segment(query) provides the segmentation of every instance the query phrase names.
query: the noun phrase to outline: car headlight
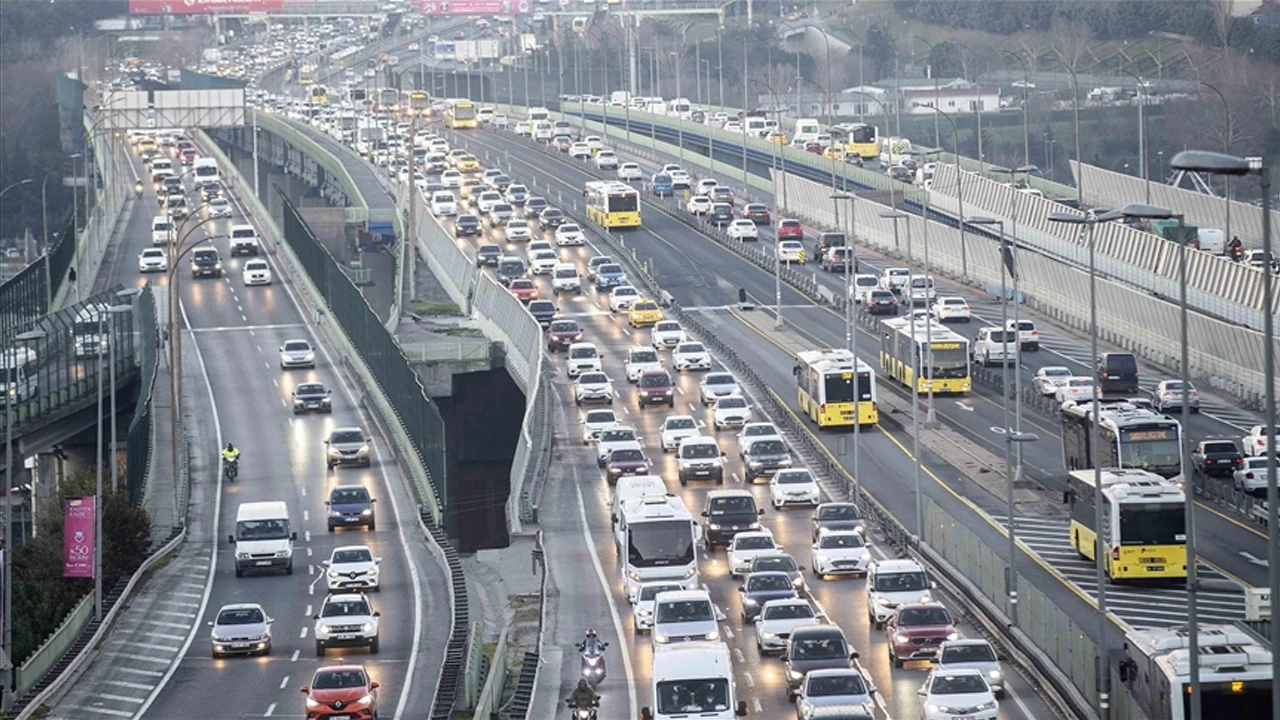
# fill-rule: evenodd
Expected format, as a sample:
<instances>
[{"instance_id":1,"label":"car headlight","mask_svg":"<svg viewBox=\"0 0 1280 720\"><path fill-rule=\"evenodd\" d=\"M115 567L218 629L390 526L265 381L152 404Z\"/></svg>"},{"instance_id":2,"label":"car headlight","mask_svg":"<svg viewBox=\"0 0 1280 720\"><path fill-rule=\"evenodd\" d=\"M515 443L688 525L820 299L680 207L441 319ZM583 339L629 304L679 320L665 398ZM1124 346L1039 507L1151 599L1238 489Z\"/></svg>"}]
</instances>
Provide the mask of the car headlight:
<instances>
[{"instance_id":1,"label":"car headlight","mask_svg":"<svg viewBox=\"0 0 1280 720\"><path fill-rule=\"evenodd\" d=\"M926 591L921 596L919 602L923 603L927 603L932 602L932 598L930 593Z\"/></svg>"},{"instance_id":2,"label":"car headlight","mask_svg":"<svg viewBox=\"0 0 1280 720\"><path fill-rule=\"evenodd\" d=\"M358 451L357 455L367 455L369 452L369 447L367 444L361 446Z\"/></svg>"},{"instance_id":3,"label":"car headlight","mask_svg":"<svg viewBox=\"0 0 1280 720\"><path fill-rule=\"evenodd\" d=\"M306 705L309 709L321 707L322 703L318 702L309 696L306 700Z\"/></svg>"},{"instance_id":4,"label":"car headlight","mask_svg":"<svg viewBox=\"0 0 1280 720\"><path fill-rule=\"evenodd\" d=\"M709 523L708 527L709 527L710 530L715 530L717 531L721 529L721 525L717 523Z\"/></svg>"},{"instance_id":5,"label":"car headlight","mask_svg":"<svg viewBox=\"0 0 1280 720\"><path fill-rule=\"evenodd\" d=\"M977 707L979 711L983 711L996 709L997 705L995 701L986 702Z\"/></svg>"},{"instance_id":6,"label":"car headlight","mask_svg":"<svg viewBox=\"0 0 1280 720\"><path fill-rule=\"evenodd\" d=\"M327 574L328 578L336 579L340 577L340 574L334 570L330 570Z\"/></svg>"},{"instance_id":7,"label":"car headlight","mask_svg":"<svg viewBox=\"0 0 1280 720\"><path fill-rule=\"evenodd\" d=\"M861 534L865 534L865 527L862 525L858 525L854 527L854 532Z\"/></svg>"},{"instance_id":8,"label":"car headlight","mask_svg":"<svg viewBox=\"0 0 1280 720\"><path fill-rule=\"evenodd\" d=\"M653 638L655 642L660 643L665 643L669 641L668 635L662 632L655 631Z\"/></svg>"},{"instance_id":9,"label":"car headlight","mask_svg":"<svg viewBox=\"0 0 1280 720\"><path fill-rule=\"evenodd\" d=\"M928 711L934 713L939 713L943 712L943 707L938 705L935 703L928 703L926 707L927 707Z\"/></svg>"},{"instance_id":10,"label":"car headlight","mask_svg":"<svg viewBox=\"0 0 1280 720\"><path fill-rule=\"evenodd\" d=\"M372 623L365 622L367 623L362 624L361 628L362 632L372 632L374 628Z\"/></svg>"},{"instance_id":11,"label":"car headlight","mask_svg":"<svg viewBox=\"0 0 1280 720\"><path fill-rule=\"evenodd\" d=\"M901 634L895 634L894 638L895 642L900 643L904 643L909 642L910 638L908 636Z\"/></svg>"},{"instance_id":12,"label":"car headlight","mask_svg":"<svg viewBox=\"0 0 1280 720\"><path fill-rule=\"evenodd\" d=\"M747 526L747 530L759 530L761 526L759 522L754 522L754 521Z\"/></svg>"},{"instance_id":13,"label":"car headlight","mask_svg":"<svg viewBox=\"0 0 1280 720\"><path fill-rule=\"evenodd\" d=\"M215 269L220 270L222 270L222 266L221 262L217 262L216 264L215 262Z\"/></svg>"},{"instance_id":14,"label":"car headlight","mask_svg":"<svg viewBox=\"0 0 1280 720\"><path fill-rule=\"evenodd\" d=\"M330 510L329 515L331 517L341 517L342 513L340 511L334 510Z\"/></svg>"},{"instance_id":15,"label":"car headlight","mask_svg":"<svg viewBox=\"0 0 1280 720\"><path fill-rule=\"evenodd\" d=\"M653 613L651 609L645 608L638 608L636 612L637 616L640 617L647 618L652 617Z\"/></svg>"},{"instance_id":16,"label":"car headlight","mask_svg":"<svg viewBox=\"0 0 1280 720\"><path fill-rule=\"evenodd\" d=\"M704 638L709 641L713 641L718 639L718 631L710 631L705 634Z\"/></svg>"},{"instance_id":17,"label":"car headlight","mask_svg":"<svg viewBox=\"0 0 1280 720\"><path fill-rule=\"evenodd\" d=\"M748 463L749 467L753 468L758 468L762 465L759 461L753 460Z\"/></svg>"},{"instance_id":18,"label":"car headlight","mask_svg":"<svg viewBox=\"0 0 1280 720\"><path fill-rule=\"evenodd\" d=\"M744 605L749 606L754 606L758 604L758 600L748 597L743 600Z\"/></svg>"},{"instance_id":19,"label":"car headlight","mask_svg":"<svg viewBox=\"0 0 1280 720\"><path fill-rule=\"evenodd\" d=\"M788 674L791 680L799 681L803 679L804 673L793 670L789 670Z\"/></svg>"},{"instance_id":20,"label":"car headlight","mask_svg":"<svg viewBox=\"0 0 1280 720\"><path fill-rule=\"evenodd\" d=\"M1002 674L1000 670L993 670L988 672L988 680L998 680L1002 679Z\"/></svg>"},{"instance_id":21,"label":"car headlight","mask_svg":"<svg viewBox=\"0 0 1280 720\"><path fill-rule=\"evenodd\" d=\"M953 632L948 634L946 638L949 641L959 640L959 635L957 632Z\"/></svg>"},{"instance_id":22,"label":"car headlight","mask_svg":"<svg viewBox=\"0 0 1280 720\"><path fill-rule=\"evenodd\" d=\"M288 557L292 554L290 549L283 549L285 550L280 550L276 552L276 556L281 558Z\"/></svg>"},{"instance_id":23,"label":"car headlight","mask_svg":"<svg viewBox=\"0 0 1280 720\"><path fill-rule=\"evenodd\" d=\"M876 597L876 604L886 608L894 606L888 599L881 597Z\"/></svg>"},{"instance_id":24,"label":"car headlight","mask_svg":"<svg viewBox=\"0 0 1280 720\"><path fill-rule=\"evenodd\" d=\"M367 508L362 511L361 515L366 517L372 515L372 510L371 508Z\"/></svg>"},{"instance_id":25,"label":"car headlight","mask_svg":"<svg viewBox=\"0 0 1280 720\"><path fill-rule=\"evenodd\" d=\"M318 624L315 628L315 633L317 637L325 637L330 634L330 630L326 625L322 624Z\"/></svg>"},{"instance_id":26,"label":"car headlight","mask_svg":"<svg viewBox=\"0 0 1280 720\"><path fill-rule=\"evenodd\" d=\"M627 578L635 582L641 582L642 578L639 574L632 571L627 571Z\"/></svg>"},{"instance_id":27,"label":"car headlight","mask_svg":"<svg viewBox=\"0 0 1280 720\"><path fill-rule=\"evenodd\" d=\"M777 636L776 633L765 631L761 631L760 635L762 639L776 639Z\"/></svg>"},{"instance_id":28,"label":"car headlight","mask_svg":"<svg viewBox=\"0 0 1280 720\"><path fill-rule=\"evenodd\" d=\"M373 697L371 693L363 696L357 701L359 704L363 704L367 705L373 703Z\"/></svg>"},{"instance_id":29,"label":"car headlight","mask_svg":"<svg viewBox=\"0 0 1280 720\"><path fill-rule=\"evenodd\" d=\"M246 552L241 552L237 551L235 555L236 559L250 559L250 553Z\"/></svg>"}]
</instances>

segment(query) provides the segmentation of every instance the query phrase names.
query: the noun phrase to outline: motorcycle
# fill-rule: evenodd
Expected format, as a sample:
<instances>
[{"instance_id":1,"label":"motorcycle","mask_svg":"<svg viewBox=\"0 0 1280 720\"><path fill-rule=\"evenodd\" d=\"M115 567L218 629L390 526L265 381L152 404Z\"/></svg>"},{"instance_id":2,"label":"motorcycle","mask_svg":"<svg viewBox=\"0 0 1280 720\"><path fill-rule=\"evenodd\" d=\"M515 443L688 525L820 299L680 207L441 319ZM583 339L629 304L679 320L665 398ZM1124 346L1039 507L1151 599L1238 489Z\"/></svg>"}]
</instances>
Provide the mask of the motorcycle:
<instances>
[{"instance_id":1,"label":"motorcycle","mask_svg":"<svg viewBox=\"0 0 1280 720\"><path fill-rule=\"evenodd\" d=\"M571 716L572 720L597 720L597 709L599 705L598 699L589 706L584 706L574 703L571 697L565 700L571 711Z\"/></svg>"},{"instance_id":2,"label":"motorcycle","mask_svg":"<svg viewBox=\"0 0 1280 720\"><path fill-rule=\"evenodd\" d=\"M593 689L605 678L606 672L604 651L609 647L607 643L599 642L594 650L588 651L585 643L581 643L577 646L581 653L581 677L586 680Z\"/></svg>"},{"instance_id":3,"label":"motorcycle","mask_svg":"<svg viewBox=\"0 0 1280 720\"><path fill-rule=\"evenodd\" d=\"M238 475L238 460L224 460L223 463L225 477L230 482L235 482L236 478Z\"/></svg>"}]
</instances>

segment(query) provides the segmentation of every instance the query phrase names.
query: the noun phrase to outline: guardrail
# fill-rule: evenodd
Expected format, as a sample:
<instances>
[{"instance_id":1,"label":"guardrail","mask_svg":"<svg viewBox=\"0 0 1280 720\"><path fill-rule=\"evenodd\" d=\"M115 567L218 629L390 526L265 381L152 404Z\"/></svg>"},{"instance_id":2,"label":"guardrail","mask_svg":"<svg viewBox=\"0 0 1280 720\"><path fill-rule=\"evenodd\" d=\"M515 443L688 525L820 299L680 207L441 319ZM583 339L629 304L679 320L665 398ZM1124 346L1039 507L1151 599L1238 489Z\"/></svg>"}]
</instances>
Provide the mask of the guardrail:
<instances>
[{"instance_id":1,"label":"guardrail","mask_svg":"<svg viewBox=\"0 0 1280 720\"><path fill-rule=\"evenodd\" d=\"M488 671L483 687L480 691L474 707L473 720L490 720L497 715L502 700L507 677L507 661L508 647L507 642L508 630L505 626L501 631L496 642L492 658L487 661Z\"/></svg>"}]
</instances>

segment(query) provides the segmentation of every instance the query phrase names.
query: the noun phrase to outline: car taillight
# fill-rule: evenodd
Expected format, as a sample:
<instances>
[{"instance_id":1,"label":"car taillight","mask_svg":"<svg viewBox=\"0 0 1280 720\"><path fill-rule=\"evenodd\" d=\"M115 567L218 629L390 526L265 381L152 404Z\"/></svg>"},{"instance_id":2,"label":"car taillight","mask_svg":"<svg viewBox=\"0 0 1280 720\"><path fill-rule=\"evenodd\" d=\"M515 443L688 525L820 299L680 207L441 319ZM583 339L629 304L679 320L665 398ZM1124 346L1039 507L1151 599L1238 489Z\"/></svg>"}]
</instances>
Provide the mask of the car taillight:
<instances>
[{"instance_id":1,"label":"car taillight","mask_svg":"<svg viewBox=\"0 0 1280 720\"><path fill-rule=\"evenodd\" d=\"M1248 471L1245 475L1246 480L1247 479L1253 479L1254 477L1253 473Z\"/></svg>"}]
</instances>

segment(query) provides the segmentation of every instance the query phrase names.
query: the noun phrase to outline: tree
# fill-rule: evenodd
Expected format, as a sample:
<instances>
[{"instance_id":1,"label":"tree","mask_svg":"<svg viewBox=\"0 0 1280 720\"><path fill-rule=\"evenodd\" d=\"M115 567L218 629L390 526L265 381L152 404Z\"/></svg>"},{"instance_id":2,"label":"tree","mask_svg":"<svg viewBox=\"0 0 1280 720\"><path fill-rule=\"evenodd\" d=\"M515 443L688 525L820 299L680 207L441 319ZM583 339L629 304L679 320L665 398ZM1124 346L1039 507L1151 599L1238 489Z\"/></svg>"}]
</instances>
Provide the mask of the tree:
<instances>
[{"instance_id":1,"label":"tree","mask_svg":"<svg viewBox=\"0 0 1280 720\"><path fill-rule=\"evenodd\" d=\"M896 44L892 36L883 28L879 25L871 25L866 32L866 46L864 52L864 61L868 63L868 84L894 74L897 51Z\"/></svg>"}]
</instances>

